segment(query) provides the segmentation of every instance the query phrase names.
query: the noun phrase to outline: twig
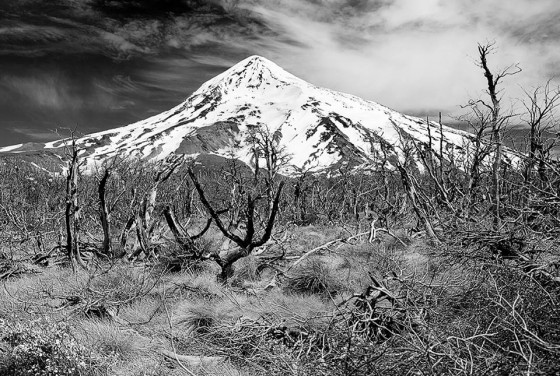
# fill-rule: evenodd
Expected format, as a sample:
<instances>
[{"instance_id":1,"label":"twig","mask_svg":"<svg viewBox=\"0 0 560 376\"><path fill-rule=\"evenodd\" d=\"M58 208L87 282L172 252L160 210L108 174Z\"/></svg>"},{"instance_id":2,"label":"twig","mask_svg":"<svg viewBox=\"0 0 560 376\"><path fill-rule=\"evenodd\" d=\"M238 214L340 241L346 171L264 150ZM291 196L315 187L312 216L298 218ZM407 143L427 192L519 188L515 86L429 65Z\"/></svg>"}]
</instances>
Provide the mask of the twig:
<instances>
[{"instance_id":1,"label":"twig","mask_svg":"<svg viewBox=\"0 0 560 376\"><path fill-rule=\"evenodd\" d=\"M290 270L312 254L328 247L337 243L345 243L351 240L370 233L369 229L368 231L363 232L359 233L346 238L339 238L328 242L305 253L290 266L287 270L288 271Z\"/></svg>"}]
</instances>

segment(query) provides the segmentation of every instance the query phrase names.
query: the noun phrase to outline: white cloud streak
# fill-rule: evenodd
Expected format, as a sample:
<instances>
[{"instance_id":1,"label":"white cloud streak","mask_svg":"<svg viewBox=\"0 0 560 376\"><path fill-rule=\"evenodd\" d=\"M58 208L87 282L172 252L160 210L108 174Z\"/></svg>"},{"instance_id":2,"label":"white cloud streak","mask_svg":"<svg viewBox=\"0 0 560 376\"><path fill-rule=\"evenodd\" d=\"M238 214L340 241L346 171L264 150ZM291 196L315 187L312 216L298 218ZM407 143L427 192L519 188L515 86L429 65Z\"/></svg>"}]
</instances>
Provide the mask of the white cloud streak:
<instances>
[{"instance_id":1,"label":"white cloud streak","mask_svg":"<svg viewBox=\"0 0 560 376\"><path fill-rule=\"evenodd\" d=\"M56 77L44 75L39 77L5 77L0 80L0 85L4 86L13 92L17 93L25 98L35 105L39 107L51 109L62 109L70 107L79 108L84 104L82 100L71 95L69 90L69 86Z\"/></svg>"},{"instance_id":2,"label":"white cloud streak","mask_svg":"<svg viewBox=\"0 0 560 376\"><path fill-rule=\"evenodd\" d=\"M264 2L250 1L243 4L242 9L259 15L273 30L297 43L283 43L276 39L270 40L264 54L294 73L316 84L362 96L400 110L418 113L439 111L458 113L460 104L465 104L469 98L483 96L484 78L475 64L477 43L496 41L496 54L490 57L490 64L496 70L518 62L524 71L507 81L504 88L506 97L520 98L521 94L520 86L529 87L544 83L560 61L560 34L552 37L548 33L550 26L556 23L554 14L560 14L560 3L553 0L513 0L506 2L483 0L467 1L419 0L367 1L318 0L312 1L290 0L272 0ZM535 29L535 22L541 26Z\"/></svg>"}]
</instances>

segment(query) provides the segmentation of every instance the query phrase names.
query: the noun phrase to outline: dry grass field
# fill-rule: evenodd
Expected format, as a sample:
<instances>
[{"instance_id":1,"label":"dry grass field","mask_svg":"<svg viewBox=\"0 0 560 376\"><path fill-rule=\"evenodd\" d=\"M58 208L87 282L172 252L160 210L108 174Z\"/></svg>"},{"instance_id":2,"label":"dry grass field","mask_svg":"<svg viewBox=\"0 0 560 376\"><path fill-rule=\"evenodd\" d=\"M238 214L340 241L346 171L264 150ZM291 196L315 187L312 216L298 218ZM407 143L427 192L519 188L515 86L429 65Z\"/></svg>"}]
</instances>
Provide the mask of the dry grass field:
<instances>
[{"instance_id":1,"label":"dry grass field","mask_svg":"<svg viewBox=\"0 0 560 376\"><path fill-rule=\"evenodd\" d=\"M217 282L218 267L210 261L183 264L179 271L169 271L167 253L172 257L175 244L169 242L157 259L147 261L103 260L90 261L88 269L73 270L68 263L42 268L23 260L17 267L26 272L3 278L0 299L0 375L370 375L441 374L457 375L555 374L560 371L555 355L559 331L555 290L548 289L507 264L471 262L452 259L423 240L409 236L405 230L395 231L396 238L383 234L370 243L366 234L347 241L335 241L349 236L343 227L319 225L290 227L289 241L282 244L285 254L276 261L272 260L280 250L272 246L266 253L246 257L237 263L234 276L225 284ZM218 234L214 231L205 235L207 246L217 246ZM306 252L333 241L332 245L319 250L292 266ZM26 259L28 253L13 251L12 260Z\"/></svg>"}]
</instances>

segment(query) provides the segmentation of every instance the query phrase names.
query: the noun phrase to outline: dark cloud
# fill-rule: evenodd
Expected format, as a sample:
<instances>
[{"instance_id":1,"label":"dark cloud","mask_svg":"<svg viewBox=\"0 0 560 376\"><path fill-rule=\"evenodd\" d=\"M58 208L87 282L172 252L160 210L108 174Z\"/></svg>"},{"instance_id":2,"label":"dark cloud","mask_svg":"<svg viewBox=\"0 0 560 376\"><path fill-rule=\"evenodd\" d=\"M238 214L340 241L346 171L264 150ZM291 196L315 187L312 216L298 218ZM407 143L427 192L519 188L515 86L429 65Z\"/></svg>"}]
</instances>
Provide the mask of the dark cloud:
<instances>
[{"instance_id":1,"label":"dark cloud","mask_svg":"<svg viewBox=\"0 0 560 376\"><path fill-rule=\"evenodd\" d=\"M77 127L84 133L125 125L170 108L180 102L205 81L251 53L245 47L246 41L270 31L260 21L228 13L219 1L146 0L142 1L63 0L45 1L21 0L0 3L0 112L4 115L0 121L1 145L48 137L52 129L63 127Z\"/></svg>"},{"instance_id":2,"label":"dark cloud","mask_svg":"<svg viewBox=\"0 0 560 376\"><path fill-rule=\"evenodd\" d=\"M143 17L150 18L196 12L205 13L209 13L224 12L223 8L216 1L194 0L92 0L92 9L101 11L106 14L113 16L117 16L123 19L128 19L134 17Z\"/></svg>"}]
</instances>

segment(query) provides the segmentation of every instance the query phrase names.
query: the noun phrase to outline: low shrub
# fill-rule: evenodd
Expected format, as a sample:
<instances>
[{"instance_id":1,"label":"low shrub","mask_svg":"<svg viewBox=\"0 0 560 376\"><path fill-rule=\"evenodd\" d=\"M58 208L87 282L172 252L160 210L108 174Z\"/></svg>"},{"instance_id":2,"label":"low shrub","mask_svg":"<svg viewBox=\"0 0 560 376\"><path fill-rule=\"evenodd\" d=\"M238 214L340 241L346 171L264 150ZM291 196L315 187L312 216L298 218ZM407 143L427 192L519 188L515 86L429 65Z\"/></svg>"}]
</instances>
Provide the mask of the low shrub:
<instances>
[{"instance_id":1,"label":"low shrub","mask_svg":"<svg viewBox=\"0 0 560 376\"><path fill-rule=\"evenodd\" d=\"M71 334L68 326L62 323L54 323L40 320L23 323L10 323L6 321L0 321L0 345L5 343L7 350L4 354L0 353L0 375L13 376L25 375L44 376L58 375L73 376L96 375L102 372L104 367L103 362L88 349L77 341Z\"/></svg>"}]
</instances>

